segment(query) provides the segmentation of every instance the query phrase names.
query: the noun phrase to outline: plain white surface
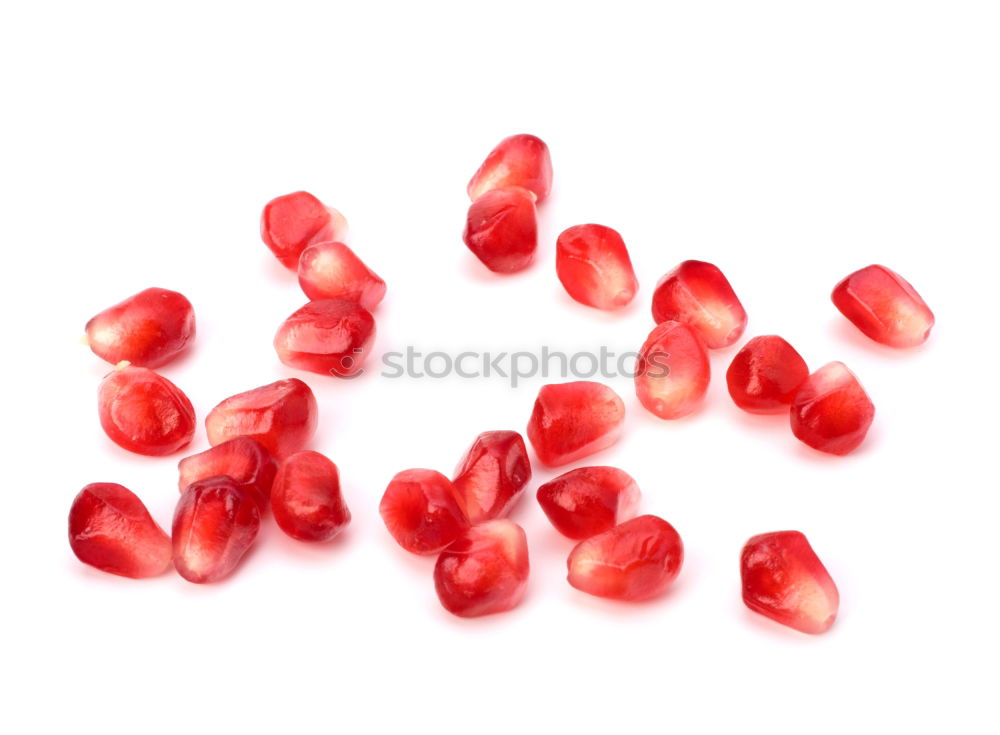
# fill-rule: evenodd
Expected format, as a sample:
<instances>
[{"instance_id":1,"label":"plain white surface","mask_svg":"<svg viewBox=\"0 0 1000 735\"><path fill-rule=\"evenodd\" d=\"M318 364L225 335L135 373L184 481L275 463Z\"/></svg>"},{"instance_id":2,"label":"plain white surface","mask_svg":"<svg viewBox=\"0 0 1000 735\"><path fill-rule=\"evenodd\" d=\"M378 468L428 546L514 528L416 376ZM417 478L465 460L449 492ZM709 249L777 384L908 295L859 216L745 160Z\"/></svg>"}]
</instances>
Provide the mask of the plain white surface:
<instances>
[{"instance_id":1,"label":"plain white surface","mask_svg":"<svg viewBox=\"0 0 1000 735\"><path fill-rule=\"evenodd\" d=\"M996 731L997 579L995 253L998 241L998 16L993 2L830 3L317 4L23 4L3 10L0 34L3 67L4 367L5 514L4 730L11 732L266 731L502 732L556 728L580 732ZM378 352L413 344L419 349L636 349L650 328L649 299L658 276L686 257L714 261L727 273L750 315L747 336L779 332L815 367L838 358L857 372L878 410L864 448L844 459L820 456L794 441L784 420L749 416L733 407L721 378L736 347L712 354L714 379L703 411L688 420L663 423L640 409L627 379L610 382L627 401L627 432L618 446L592 459L632 472L644 493L642 509L666 517L684 537L688 558L673 592L653 603L631 606L590 599L564 583L569 542L553 532L532 497L537 485L554 474L539 468L514 517L528 532L533 573L525 604L510 614L467 622L447 615L435 601L430 558L411 557L394 545L376 514L381 492L394 471L419 465L449 472L478 431L525 426L540 379L511 390L503 381L330 379L285 369L270 348L274 330L306 298L258 240L258 213L267 199L303 187L341 210L351 223L350 244L389 284L378 314ZM65 517L74 494L89 481L117 481L135 490L165 527L176 501L176 461L132 456L107 441L97 423L95 391L108 367L76 342L87 319L102 308L151 284L181 290L195 304L199 333L193 353L161 371L188 393L200 417L231 393L295 374L320 397L321 426L313 445L339 464L354 522L342 540L324 548L293 543L268 522L256 549L229 582L198 588L173 575L142 583L105 575L78 564L66 544ZM533 132L550 143L555 172L554 195L541 209L539 261L528 273L503 279L487 274L461 244L466 181L494 143L513 132ZM788 528L804 531L840 586L842 615L830 634L808 638L752 615L740 602L737 556L750 534ZM828 292L842 275L875 261L909 278L935 311L938 324L925 347L900 353L867 341L836 313ZM601 314L569 300L554 275L554 237L566 226L591 221L616 227L629 245L642 287L624 314ZM201 425L190 452L208 446Z\"/></svg>"}]
</instances>

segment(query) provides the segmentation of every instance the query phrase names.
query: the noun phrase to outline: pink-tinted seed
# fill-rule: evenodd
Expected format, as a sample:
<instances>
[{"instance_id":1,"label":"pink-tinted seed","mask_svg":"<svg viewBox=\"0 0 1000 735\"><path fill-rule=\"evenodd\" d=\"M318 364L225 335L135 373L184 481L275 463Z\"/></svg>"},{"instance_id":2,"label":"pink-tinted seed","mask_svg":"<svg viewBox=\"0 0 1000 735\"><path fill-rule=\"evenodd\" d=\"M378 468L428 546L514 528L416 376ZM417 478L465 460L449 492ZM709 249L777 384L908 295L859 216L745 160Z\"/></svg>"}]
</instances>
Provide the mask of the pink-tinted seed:
<instances>
[{"instance_id":1,"label":"pink-tinted seed","mask_svg":"<svg viewBox=\"0 0 1000 735\"><path fill-rule=\"evenodd\" d=\"M571 227L559 235L556 246L556 264L559 280L573 299L586 305L605 310L619 309L631 302L638 288L638 283L624 242L618 232L609 227L595 224L585 224Z\"/></svg>"},{"instance_id":2,"label":"pink-tinted seed","mask_svg":"<svg viewBox=\"0 0 1000 735\"><path fill-rule=\"evenodd\" d=\"M718 267L710 263L690 260L683 262L664 276L657 285L653 295L652 308L653 317L657 324L667 321L677 321L687 324L699 334L709 349L723 348L736 342L744 332L747 322L747 315L729 282Z\"/></svg>"},{"instance_id":3,"label":"pink-tinted seed","mask_svg":"<svg viewBox=\"0 0 1000 735\"><path fill-rule=\"evenodd\" d=\"M362 262L360 258L346 245L340 242L321 242L309 246L303 251L298 264L299 284L310 300L329 299L342 299L355 302L372 312L383 298L386 291L386 283Z\"/></svg>"},{"instance_id":4,"label":"pink-tinted seed","mask_svg":"<svg viewBox=\"0 0 1000 735\"><path fill-rule=\"evenodd\" d=\"M637 396L644 407L659 418L675 419L692 414L701 404L710 382L710 363L703 341L693 329L684 323L669 321L657 325L650 333L640 350L634 381Z\"/></svg>"}]
</instances>

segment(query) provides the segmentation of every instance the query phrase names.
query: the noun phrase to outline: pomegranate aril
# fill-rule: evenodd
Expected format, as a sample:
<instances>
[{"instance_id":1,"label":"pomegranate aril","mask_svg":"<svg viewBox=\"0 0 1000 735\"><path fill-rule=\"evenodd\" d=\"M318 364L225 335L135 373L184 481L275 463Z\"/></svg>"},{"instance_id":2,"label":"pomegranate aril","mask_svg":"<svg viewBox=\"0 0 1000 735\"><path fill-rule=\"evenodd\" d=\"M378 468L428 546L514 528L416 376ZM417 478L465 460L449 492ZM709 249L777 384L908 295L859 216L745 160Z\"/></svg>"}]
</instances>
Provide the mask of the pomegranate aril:
<instances>
[{"instance_id":1,"label":"pomegranate aril","mask_svg":"<svg viewBox=\"0 0 1000 735\"><path fill-rule=\"evenodd\" d=\"M206 426L209 443L215 446L239 436L247 436L256 440L276 458L280 459L303 448L315 432L318 419L317 403L312 391L303 381L294 378L279 381L229 397L213 408L206 418Z\"/></svg>"},{"instance_id":2,"label":"pomegranate aril","mask_svg":"<svg viewBox=\"0 0 1000 735\"><path fill-rule=\"evenodd\" d=\"M360 372L375 335L375 321L371 314L358 303L341 299L323 299L309 302L286 319L274 337L274 346L281 362L290 367L336 377L352 377Z\"/></svg>"},{"instance_id":3,"label":"pomegranate aril","mask_svg":"<svg viewBox=\"0 0 1000 735\"><path fill-rule=\"evenodd\" d=\"M743 600L750 609L782 624L803 632L813 634L824 633L834 622L839 608L839 593L834 582L804 535L797 531L782 531L753 536L743 547L740 560Z\"/></svg>"},{"instance_id":4,"label":"pomegranate aril","mask_svg":"<svg viewBox=\"0 0 1000 735\"><path fill-rule=\"evenodd\" d=\"M797 392L792 403L790 417L792 431L797 438L809 446L821 451L837 455L845 455L857 448L865 437L873 421L875 410L873 404L854 374L842 362L831 362L810 375Z\"/></svg>"},{"instance_id":5,"label":"pomegranate aril","mask_svg":"<svg viewBox=\"0 0 1000 735\"><path fill-rule=\"evenodd\" d=\"M439 472L426 469L409 469L396 474L389 483L380 503L379 512L389 532L401 547L413 553L422 554L433 554L444 548L457 538L467 525L464 515L455 498L455 490L450 480Z\"/></svg>"},{"instance_id":6,"label":"pomegranate aril","mask_svg":"<svg viewBox=\"0 0 1000 735\"><path fill-rule=\"evenodd\" d=\"M678 575L683 561L683 546L680 536L669 523L654 515L642 515L583 541L574 548L568 559L568 581L575 588L596 596L629 601L647 599L661 594Z\"/></svg>"},{"instance_id":7,"label":"pomegranate aril","mask_svg":"<svg viewBox=\"0 0 1000 735\"><path fill-rule=\"evenodd\" d=\"M735 404L748 412L760 414L778 413L788 410L797 391L809 375L807 364L799 354L789 343L779 336L768 335L753 338L736 354L726 373L728 390Z\"/></svg>"},{"instance_id":8,"label":"pomegranate aril","mask_svg":"<svg viewBox=\"0 0 1000 735\"><path fill-rule=\"evenodd\" d=\"M170 381L147 368L122 365L107 375L101 383L98 394L98 403L100 422L107 436L124 449L144 455L159 456L170 454L189 444L195 432L195 414L191 403L185 394Z\"/></svg>"},{"instance_id":9,"label":"pomegranate aril","mask_svg":"<svg viewBox=\"0 0 1000 735\"><path fill-rule=\"evenodd\" d=\"M542 463L551 467L567 464L612 446L620 437L624 422L625 408L621 398L609 387L599 383L587 381L578 381L569 383L544 385L539 391L527 429L529 440Z\"/></svg>"},{"instance_id":10,"label":"pomegranate aril","mask_svg":"<svg viewBox=\"0 0 1000 735\"><path fill-rule=\"evenodd\" d=\"M284 460L276 477L271 496L274 518L280 528L291 537L305 541L327 541L339 534L350 523L351 515L342 497L338 470L335 464L322 454L307 450L293 454Z\"/></svg>"},{"instance_id":11,"label":"pomegranate aril","mask_svg":"<svg viewBox=\"0 0 1000 735\"><path fill-rule=\"evenodd\" d=\"M178 464L179 476L179 489L182 493L194 482L211 477L226 476L233 480L235 484L255 498L263 510L266 506L278 468L277 462L262 444L249 436L239 436L200 453L183 459Z\"/></svg>"},{"instance_id":12,"label":"pomegranate aril","mask_svg":"<svg viewBox=\"0 0 1000 735\"><path fill-rule=\"evenodd\" d=\"M674 321L667 321L656 326L650 333L642 347L637 361L634 381L637 396L644 407L656 416L665 419L678 419L691 413L699 407L710 383L710 363L703 341L693 329L686 324Z\"/></svg>"},{"instance_id":13,"label":"pomegranate aril","mask_svg":"<svg viewBox=\"0 0 1000 735\"><path fill-rule=\"evenodd\" d=\"M598 309L611 310L621 308L631 302L638 288L638 283L624 242L618 232L606 226L595 224L585 224L571 227L560 234L556 244L556 266L558 278L570 296L578 302Z\"/></svg>"},{"instance_id":14,"label":"pomegranate aril","mask_svg":"<svg viewBox=\"0 0 1000 735\"><path fill-rule=\"evenodd\" d=\"M571 470L540 486L537 492L538 502L553 525L563 535L576 540L585 539L606 531L634 516L638 508L640 497L640 491L633 478L620 469L604 466L593 466Z\"/></svg>"},{"instance_id":15,"label":"pomegranate aril","mask_svg":"<svg viewBox=\"0 0 1000 735\"><path fill-rule=\"evenodd\" d=\"M906 280L890 269L880 265L872 265L853 273L837 284L832 293L832 299L837 308L859 329L866 335L879 343L898 348L912 347L925 342L934 324L934 315L920 296Z\"/></svg>"},{"instance_id":16,"label":"pomegranate aril","mask_svg":"<svg viewBox=\"0 0 1000 735\"><path fill-rule=\"evenodd\" d=\"M326 206L313 195L302 191L274 198L264 208L261 219L261 236L264 242L284 266L296 271L302 252L312 243L324 241L339 241L344 238L347 228L346 219L336 210Z\"/></svg>"},{"instance_id":17,"label":"pomegranate aril","mask_svg":"<svg viewBox=\"0 0 1000 735\"><path fill-rule=\"evenodd\" d=\"M513 273L528 267L533 260L537 244L537 222L534 195L528 190L517 186L488 191L475 200L469 209L463 239L466 245L489 270L499 273Z\"/></svg>"},{"instance_id":18,"label":"pomegranate aril","mask_svg":"<svg viewBox=\"0 0 1000 735\"><path fill-rule=\"evenodd\" d=\"M365 265L357 255L346 245L340 242L321 242L309 246L303 251L298 264L298 279L304 292L311 300L324 299L343 299L356 302L369 311L373 311L385 295L386 283Z\"/></svg>"},{"instance_id":19,"label":"pomegranate aril","mask_svg":"<svg viewBox=\"0 0 1000 735\"><path fill-rule=\"evenodd\" d=\"M468 521L473 524L497 518L505 517L520 498L524 488L531 476L531 468L523 438L515 431L489 431L481 433L466 453L456 469L453 481L456 498Z\"/></svg>"},{"instance_id":20,"label":"pomegranate aril","mask_svg":"<svg viewBox=\"0 0 1000 735\"><path fill-rule=\"evenodd\" d=\"M83 488L73 501L69 515L68 529L70 546L79 560L102 571L132 578L144 578L160 575L171 566L172 552L170 539L155 522L140 499L125 487L112 483L94 483Z\"/></svg>"},{"instance_id":21,"label":"pomegranate aril","mask_svg":"<svg viewBox=\"0 0 1000 735\"><path fill-rule=\"evenodd\" d=\"M493 149L473 176L466 189L470 198L473 202L489 191L512 186L521 187L532 191L539 202L545 199L551 190L552 178L552 167L548 146L540 139L530 134L519 134L505 138Z\"/></svg>"},{"instance_id":22,"label":"pomegranate aril","mask_svg":"<svg viewBox=\"0 0 1000 735\"><path fill-rule=\"evenodd\" d=\"M86 325L87 344L95 354L113 365L125 361L140 367L158 367L170 361L185 349L195 337L195 317L192 305L182 294L161 288L148 288L95 315Z\"/></svg>"},{"instance_id":23,"label":"pomegranate aril","mask_svg":"<svg viewBox=\"0 0 1000 735\"><path fill-rule=\"evenodd\" d=\"M727 279L714 264L688 259L660 279L654 292L652 303L653 317L657 324L669 321L677 321L687 324L697 331L709 349L723 348L736 342L745 331L747 316L740 302Z\"/></svg>"},{"instance_id":24,"label":"pomegranate aril","mask_svg":"<svg viewBox=\"0 0 1000 735\"><path fill-rule=\"evenodd\" d=\"M507 611L517 606L523 598L529 574L528 548L525 533L521 527L507 519L497 519L470 527L442 552L435 565L434 578L437 594L441 603L449 612L462 617L474 617Z\"/></svg>"},{"instance_id":25,"label":"pomegranate aril","mask_svg":"<svg viewBox=\"0 0 1000 735\"><path fill-rule=\"evenodd\" d=\"M237 566L256 538L260 527L260 510L257 501L230 478L222 476L203 479L192 484L182 494L175 511L172 530L174 563L178 572L187 580L196 583L214 582L228 576Z\"/></svg>"}]
</instances>

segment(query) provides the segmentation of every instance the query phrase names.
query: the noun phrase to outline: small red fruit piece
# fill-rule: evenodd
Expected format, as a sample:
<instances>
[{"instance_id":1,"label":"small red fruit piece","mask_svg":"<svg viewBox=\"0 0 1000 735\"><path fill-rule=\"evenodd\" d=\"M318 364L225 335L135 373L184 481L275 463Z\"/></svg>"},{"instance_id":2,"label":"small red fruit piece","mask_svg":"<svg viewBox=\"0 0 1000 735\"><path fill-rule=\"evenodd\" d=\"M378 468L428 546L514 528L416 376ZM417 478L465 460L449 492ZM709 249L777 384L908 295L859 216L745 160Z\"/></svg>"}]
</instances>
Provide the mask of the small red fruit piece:
<instances>
[{"instance_id":1,"label":"small red fruit piece","mask_svg":"<svg viewBox=\"0 0 1000 735\"><path fill-rule=\"evenodd\" d=\"M842 362L831 362L810 375L797 392L792 403L790 417L792 431L797 438L809 446L821 451L837 455L846 455L862 443L873 421L875 410L873 404L854 374Z\"/></svg>"},{"instance_id":2,"label":"small red fruit piece","mask_svg":"<svg viewBox=\"0 0 1000 735\"><path fill-rule=\"evenodd\" d=\"M782 531L753 536L743 547L740 559L743 600L750 609L782 624L803 632L813 634L824 633L834 624L839 606L839 595L836 585L802 533L795 531Z\"/></svg>"},{"instance_id":3,"label":"small red fruit piece","mask_svg":"<svg viewBox=\"0 0 1000 735\"><path fill-rule=\"evenodd\" d=\"M512 186L522 187L533 192L539 203L547 197L550 192L552 183L552 167L548 146L540 139L530 134L518 134L504 139L493 149L473 176L466 189L470 198L473 202L489 191Z\"/></svg>"},{"instance_id":4,"label":"small red fruit piece","mask_svg":"<svg viewBox=\"0 0 1000 735\"><path fill-rule=\"evenodd\" d=\"M612 228L596 224L585 224L570 227L559 235L556 246L556 266L558 278L570 296L578 302L598 309L611 310L621 308L631 302L638 288L638 283L624 242L619 233Z\"/></svg>"},{"instance_id":5,"label":"small red fruit piece","mask_svg":"<svg viewBox=\"0 0 1000 735\"><path fill-rule=\"evenodd\" d=\"M604 532L635 516L640 501L640 491L632 477L620 469L604 466L592 466L571 470L540 486L537 492L537 499L546 515L557 530L571 539L582 540Z\"/></svg>"},{"instance_id":6,"label":"small red fruit piece","mask_svg":"<svg viewBox=\"0 0 1000 735\"><path fill-rule=\"evenodd\" d=\"M609 387L599 383L587 381L577 381L568 383L544 385L540 390L527 429L529 440L542 463L551 467L567 464L607 448L614 444L620 437L624 422L625 408L621 398Z\"/></svg>"},{"instance_id":7,"label":"small red fruit piece","mask_svg":"<svg viewBox=\"0 0 1000 735\"><path fill-rule=\"evenodd\" d=\"M688 415L698 408L707 390L710 380L710 364L705 346L698 334L686 324L674 321L660 323L651 331L640 351L634 381L637 396L644 407L656 416L665 419L676 419Z\"/></svg>"},{"instance_id":8,"label":"small red fruit piece","mask_svg":"<svg viewBox=\"0 0 1000 735\"><path fill-rule=\"evenodd\" d=\"M808 367L805 361L789 343L779 336L770 335L754 337L736 354L726 373L728 390L736 405L750 413L767 414L787 411L797 391L809 375Z\"/></svg>"},{"instance_id":9,"label":"small red fruit piece","mask_svg":"<svg viewBox=\"0 0 1000 735\"><path fill-rule=\"evenodd\" d=\"M124 449L144 455L155 456L168 455L186 446L191 442L195 429L195 414L191 403L185 394L170 381L147 368L122 365L107 375L99 386L98 401L100 422L107 436Z\"/></svg>"},{"instance_id":10,"label":"small red fruit piece","mask_svg":"<svg viewBox=\"0 0 1000 735\"><path fill-rule=\"evenodd\" d=\"M235 484L255 498L263 510L266 506L278 468L277 462L262 444L249 436L239 436L200 453L183 459L179 463L179 489L182 493L194 482L211 477L226 476L233 480Z\"/></svg>"},{"instance_id":11,"label":"small red fruit piece","mask_svg":"<svg viewBox=\"0 0 1000 735\"><path fill-rule=\"evenodd\" d=\"M274 346L281 362L290 367L336 377L352 377L360 372L375 335L375 322L370 312L357 303L341 299L321 299L306 304L286 319L274 337Z\"/></svg>"},{"instance_id":12,"label":"small red fruit piece","mask_svg":"<svg viewBox=\"0 0 1000 735\"><path fill-rule=\"evenodd\" d=\"M657 324L671 320L687 324L697 331L709 349L723 348L736 342L744 332L747 321L747 315L729 282L718 267L712 264L688 259L660 279L653 296L652 307L653 317Z\"/></svg>"},{"instance_id":13,"label":"small red fruit piece","mask_svg":"<svg viewBox=\"0 0 1000 735\"><path fill-rule=\"evenodd\" d=\"M299 191L272 199L264 208L261 219L261 236L264 242L284 266L293 271L297 269L301 253L314 242L343 240L346 233L347 224L340 212L325 205L313 195L303 191Z\"/></svg>"},{"instance_id":14,"label":"small red fruit piece","mask_svg":"<svg viewBox=\"0 0 1000 735\"><path fill-rule=\"evenodd\" d=\"M112 364L128 361L133 365L152 368L166 364L184 350L194 338L196 332L194 311L190 302L180 293L160 288L148 288L95 315L86 325L87 342L94 354Z\"/></svg>"},{"instance_id":15,"label":"small red fruit piece","mask_svg":"<svg viewBox=\"0 0 1000 735\"><path fill-rule=\"evenodd\" d=\"M173 523L173 551L175 567L182 577L194 583L204 583L217 581L227 576L233 571L255 540L260 528L260 510L256 500L227 477L213 477L195 482L183 492L176 508Z\"/></svg>"},{"instance_id":16,"label":"small red fruit piece","mask_svg":"<svg viewBox=\"0 0 1000 735\"><path fill-rule=\"evenodd\" d=\"M442 552L435 565L434 578L437 594L442 605L450 612L461 617L474 617L503 612L516 607L523 598L529 574L529 562L526 535L521 527L507 519L497 519L470 527Z\"/></svg>"},{"instance_id":17,"label":"small red fruit piece","mask_svg":"<svg viewBox=\"0 0 1000 735\"><path fill-rule=\"evenodd\" d=\"M647 599L661 594L678 575L683 561L683 546L680 536L669 523L654 515L642 515L583 541L574 548L568 559L568 581L574 588L599 597L631 601Z\"/></svg>"},{"instance_id":18,"label":"small red fruit piece","mask_svg":"<svg viewBox=\"0 0 1000 735\"><path fill-rule=\"evenodd\" d=\"M890 269L880 265L872 265L853 273L837 284L832 293L832 299L837 308L859 329L870 338L885 345L900 348L912 347L925 342L935 321L933 314L921 297L905 279Z\"/></svg>"},{"instance_id":19,"label":"small red fruit piece","mask_svg":"<svg viewBox=\"0 0 1000 735\"><path fill-rule=\"evenodd\" d=\"M318 409L314 394L304 382L294 378L279 381L229 397L213 408L206 418L206 426L209 442L214 446L240 436L247 436L256 440L276 458L280 459L303 448L315 432L318 419Z\"/></svg>"},{"instance_id":20,"label":"small red fruit piece","mask_svg":"<svg viewBox=\"0 0 1000 735\"><path fill-rule=\"evenodd\" d=\"M134 578L145 578L163 574L171 564L172 552L170 539L155 522L140 499L125 487L112 483L94 483L83 488L73 501L69 515L69 543L74 553L80 561L108 573Z\"/></svg>"},{"instance_id":21,"label":"small red fruit piece","mask_svg":"<svg viewBox=\"0 0 1000 735\"><path fill-rule=\"evenodd\" d=\"M480 434L460 462L455 471L453 482L456 498L468 521L473 524L497 518L505 517L520 498L524 488L531 476L531 468L523 438L519 433L512 431L488 431Z\"/></svg>"},{"instance_id":22,"label":"small red fruit piece","mask_svg":"<svg viewBox=\"0 0 1000 735\"><path fill-rule=\"evenodd\" d=\"M537 244L537 222L534 195L526 189L517 187L490 190L475 200L469 209L463 239L466 245L489 270L499 273L513 273L527 268L533 260Z\"/></svg>"},{"instance_id":23,"label":"small red fruit piece","mask_svg":"<svg viewBox=\"0 0 1000 735\"><path fill-rule=\"evenodd\" d=\"M439 472L426 469L409 469L396 474L389 483L381 501L379 510L387 529L401 547L415 554L433 554L444 548L457 538L468 524L455 498L455 490L450 480Z\"/></svg>"},{"instance_id":24,"label":"small red fruit piece","mask_svg":"<svg viewBox=\"0 0 1000 735\"><path fill-rule=\"evenodd\" d=\"M309 246L303 251L298 264L298 276L300 285L304 292L311 300L324 299L343 299L356 302L369 311L374 310L384 297L387 285L380 277L368 268L348 246L340 242L320 242Z\"/></svg>"},{"instance_id":25,"label":"small red fruit piece","mask_svg":"<svg viewBox=\"0 0 1000 735\"><path fill-rule=\"evenodd\" d=\"M338 470L335 464L322 454L306 450L291 455L282 464L274 483L271 499L275 521L284 532L293 538L305 541L327 541L338 535L350 522L351 514L342 497Z\"/></svg>"}]
</instances>

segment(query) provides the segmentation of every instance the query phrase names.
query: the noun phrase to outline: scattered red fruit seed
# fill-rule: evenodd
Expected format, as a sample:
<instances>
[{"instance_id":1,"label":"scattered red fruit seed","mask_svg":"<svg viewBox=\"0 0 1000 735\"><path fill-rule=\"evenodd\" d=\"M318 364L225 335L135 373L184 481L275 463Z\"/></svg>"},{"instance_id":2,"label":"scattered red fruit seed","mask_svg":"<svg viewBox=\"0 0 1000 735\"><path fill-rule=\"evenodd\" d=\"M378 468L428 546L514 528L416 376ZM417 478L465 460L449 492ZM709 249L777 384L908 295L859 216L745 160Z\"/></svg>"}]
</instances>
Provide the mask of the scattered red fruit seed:
<instances>
[{"instance_id":1,"label":"scattered red fruit seed","mask_svg":"<svg viewBox=\"0 0 1000 735\"><path fill-rule=\"evenodd\" d=\"M359 374L375 335L375 322L370 312L355 302L339 299L322 299L308 303L289 316L279 329L274 339L274 346L281 362L290 367L338 377L351 377Z\"/></svg>"},{"instance_id":2,"label":"scattered red fruit seed","mask_svg":"<svg viewBox=\"0 0 1000 735\"><path fill-rule=\"evenodd\" d=\"M831 362L810 375L796 394L791 409L791 427L795 436L807 445L821 451L837 455L846 455L859 446L865 437L872 423L875 411L873 404L854 374L842 362Z\"/></svg>"},{"instance_id":3,"label":"scattered red fruit seed","mask_svg":"<svg viewBox=\"0 0 1000 735\"><path fill-rule=\"evenodd\" d=\"M256 500L236 485L231 478L222 476L196 481L182 493L175 511L172 531L174 564L181 576L194 583L205 583L217 581L227 576L234 570L251 546L260 529L260 510Z\"/></svg>"},{"instance_id":4,"label":"scattered red fruit seed","mask_svg":"<svg viewBox=\"0 0 1000 735\"><path fill-rule=\"evenodd\" d=\"M475 200L469 209L463 239L466 245L489 270L499 273L513 273L527 268L533 260L537 244L537 222L534 195L526 189L517 187L490 190Z\"/></svg>"},{"instance_id":5,"label":"scattered red fruit seed","mask_svg":"<svg viewBox=\"0 0 1000 735\"><path fill-rule=\"evenodd\" d=\"M737 353L727 371L726 376L729 393L737 406L750 413L761 414L779 413L788 410L797 391L809 376L808 365L795 349L781 337L770 335L754 337Z\"/></svg>"},{"instance_id":6,"label":"scattered red fruit seed","mask_svg":"<svg viewBox=\"0 0 1000 735\"><path fill-rule=\"evenodd\" d=\"M653 515L643 515L583 541L574 548L568 559L568 581L574 588L599 597L631 601L647 599L661 594L678 575L683 561L683 546L680 536L669 523Z\"/></svg>"},{"instance_id":7,"label":"scattered red fruit seed","mask_svg":"<svg viewBox=\"0 0 1000 735\"><path fill-rule=\"evenodd\" d=\"M609 530L619 524L634 517L639 505L640 491L632 477L620 469L604 466L594 466L575 469L563 474L540 486L537 492L537 499L546 515L559 532L572 539L581 540Z\"/></svg>"},{"instance_id":8,"label":"scattered red fruit seed","mask_svg":"<svg viewBox=\"0 0 1000 735\"><path fill-rule=\"evenodd\" d=\"M619 439L624 422L625 409L622 400L611 388L599 383L587 381L544 385L539 392L527 429L529 440L542 463L551 467L567 464L610 447Z\"/></svg>"},{"instance_id":9,"label":"scattered red fruit seed","mask_svg":"<svg viewBox=\"0 0 1000 735\"><path fill-rule=\"evenodd\" d=\"M99 421L107 436L124 449L140 454L154 456L168 455L186 446L191 442L195 429L195 414L191 403L183 392L170 381L147 368L123 365L110 373L103 379L98 392Z\"/></svg>"},{"instance_id":10,"label":"scattered red fruit seed","mask_svg":"<svg viewBox=\"0 0 1000 735\"><path fill-rule=\"evenodd\" d=\"M183 459L179 463L179 489L182 493L194 482L216 476L226 476L257 501L263 511L267 504L278 467L274 457L256 440L247 436L239 436L200 453Z\"/></svg>"},{"instance_id":11,"label":"scattered red fruit seed","mask_svg":"<svg viewBox=\"0 0 1000 735\"><path fill-rule=\"evenodd\" d=\"M611 310L623 307L632 301L638 288L638 283L624 242L618 232L609 227L595 224L585 224L571 227L560 234L556 246L556 268L559 279L571 297L581 303L598 309Z\"/></svg>"},{"instance_id":12,"label":"scattered red fruit seed","mask_svg":"<svg viewBox=\"0 0 1000 735\"><path fill-rule=\"evenodd\" d=\"M468 524L455 498L455 490L450 480L439 472L426 469L409 469L396 474L389 483L380 504L379 511L388 531L402 548L417 554L433 554L443 549L455 540Z\"/></svg>"},{"instance_id":13,"label":"scattered red fruit seed","mask_svg":"<svg viewBox=\"0 0 1000 735\"><path fill-rule=\"evenodd\" d=\"M69 543L75 555L84 563L108 573L134 578L144 578L160 575L170 567L172 557L171 540L155 522L140 499L125 487L112 483L96 483L85 486L74 499L69 516Z\"/></svg>"},{"instance_id":14,"label":"scattered red fruit seed","mask_svg":"<svg viewBox=\"0 0 1000 735\"><path fill-rule=\"evenodd\" d=\"M920 296L907 281L898 274L881 265L872 265L853 273L837 284L832 293L832 299L837 308L859 329L873 340L892 347L903 348L916 346L925 342L934 324L934 315Z\"/></svg>"},{"instance_id":15,"label":"scattered red fruit seed","mask_svg":"<svg viewBox=\"0 0 1000 735\"><path fill-rule=\"evenodd\" d=\"M667 321L677 321L687 324L697 331L709 349L723 348L736 342L744 332L747 321L747 315L726 277L716 266L705 262L689 260L683 262L660 280L653 295L652 308L653 317L657 324Z\"/></svg>"},{"instance_id":16,"label":"scattered red fruit seed","mask_svg":"<svg viewBox=\"0 0 1000 735\"><path fill-rule=\"evenodd\" d=\"M298 279L304 292L310 300L325 299L343 299L356 302L369 311L373 311L383 298L386 290L386 283L365 265L357 255L346 245L340 242L321 242L309 246L303 251L298 264Z\"/></svg>"},{"instance_id":17,"label":"scattered red fruit seed","mask_svg":"<svg viewBox=\"0 0 1000 735\"><path fill-rule=\"evenodd\" d=\"M782 531L753 536L743 547L740 560L743 600L750 609L782 624L806 633L816 634L826 632L834 623L839 608L839 595L836 585L802 533L795 531Z\"/></svg>"},{"instance_id":18,"label":"scattered red fruit seed","mask_svg":"<svg viewBox=\"0 0 1000 735\"><path fill-rule=\"evenodd\" d=\"M693 329L686 324L674 321L668 321L655 326L640 350L634 381L637 396L644 407L652 413L662 419L677 419L694 412L700 405L710 383L710 363L703 341Z\"/></svg>"},{"instance_id":19,"label":"scattered red fruit seed","mask_svg":"<svg viewBox=\"0 0 1000 735\"><path fill-rule=\"evenodd\" d=\"M181 293L159 288L148 288L95 315L86 325L87 342L94 354L112 364L127 361L134 365L144 367L158 367L170 361L185 349L193 340L196 332L194 311L190 302Z\"/></svg>"},{"instance_id":20,"label":"scattered red fruit seed","mask_svg":"<svg viewBox=\"0 0 1000 735\"><path fill-rule=\"evenodd\" d=\"M351 514L342 497L338 470L335 464L322 454L306 450L291 455L283 462L274 483L272 494L272 508L275 520L280 528L291 537L303 541L327 541L338 535L350 522Z\"/></svg>"},{"instance_id":21,"label":"scattered red fruit seed","mask_svg":"<svg viewBox=\"0 0 1000 735\"><path fill-rule=\"evenodd\" d=\"M526 535L521 527L507 519L498 519L470 527L442 552L435 565L434 578L437 594L441 603L449 612L462 617L474 617L503 612L516 607L524 596L529 574L529 562Z\"/></svg>"},{"instance_id":22,"label":"scattered red fruit seed","mask_svg":"<svg viewBox=\"0 0 1000 735\"><path fill-rule=\"evenodd\" d=\"M285 379L238 394L224 400L209 413L206 419L206 426L209 442L214 446L240 436L249 436L259 442L278 460L304 447L315 432L318 420L318 410L316 400L309 386L297 379Z\"/></svg>"},{"instance_id":23,"label":"scattered red fruit seed","mask_svg":"<svg viewBox=\"0 0 1000 735\"><path fill-rule=\"evenodd\" d=\"M261 219L261 236L264 242L284 266L293 271L297 269L301 253L314 242L343 240L347 229L346 219L336 210L326 206L313 195L302 191L274 198L264 208Z\"/></svg>"},{"instance_id":24,"label":"scattered red fruit seed","mask_svg":"<svg viewBox=\"0 0 1000 735\"><path fill-rule=\"evenodd\" d=\"M475 524L488 520L505 517L520 498L524 488L531 476L531 468L523 438L519 433L512 431L488 431L480 434L464 456L456 469L453 481L455 495L469 522Z\"/></svg>"},{"instance_id":25,"label":"scattered red fruit seed","mask_svg":"<svg viewBox=\"0 0 1000 735\"><path fill-rule=\"evenodd\" d=\"M518 134L504 139L493 149L469 182L467 189L470 199L474 201L489 191L512 186L522 187L533 192L539 203L547 197L551 189L552 181L552 167L548 147L542 140L532 135Z\"/></svg>"}]
</instances>

